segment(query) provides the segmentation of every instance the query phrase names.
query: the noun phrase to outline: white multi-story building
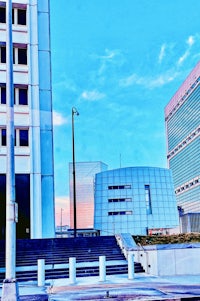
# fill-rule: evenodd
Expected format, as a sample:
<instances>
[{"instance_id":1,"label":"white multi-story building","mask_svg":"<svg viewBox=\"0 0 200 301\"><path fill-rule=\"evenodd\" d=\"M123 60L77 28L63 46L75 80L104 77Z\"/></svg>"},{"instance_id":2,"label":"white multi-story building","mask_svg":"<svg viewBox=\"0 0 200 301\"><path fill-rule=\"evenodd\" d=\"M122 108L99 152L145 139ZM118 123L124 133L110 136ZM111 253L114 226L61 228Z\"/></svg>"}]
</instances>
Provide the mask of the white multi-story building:
<instances>
[{"instance_id":1,"label":"white multi-story building","mask_svg":"<svg viewBox=\"0 0 200 301\"><path fill-rule=\"evenodd\" d=\"M15 142L15 163L16 201L18 204L17 238L41 238L54 237L55 229L54 206L54 182L53 159L52 103L51 80L51 63L49 21L49 0L16 0L12 2L13 10L13 22L12 29L13 53L14 110ZM6 90L6 41L7 37L6 32L6 0L0 1L0 217L0 238L5 238L6 186L6 160L7 156L6 139L6 113L7 109Z\"/></svg>"}]
</instances>

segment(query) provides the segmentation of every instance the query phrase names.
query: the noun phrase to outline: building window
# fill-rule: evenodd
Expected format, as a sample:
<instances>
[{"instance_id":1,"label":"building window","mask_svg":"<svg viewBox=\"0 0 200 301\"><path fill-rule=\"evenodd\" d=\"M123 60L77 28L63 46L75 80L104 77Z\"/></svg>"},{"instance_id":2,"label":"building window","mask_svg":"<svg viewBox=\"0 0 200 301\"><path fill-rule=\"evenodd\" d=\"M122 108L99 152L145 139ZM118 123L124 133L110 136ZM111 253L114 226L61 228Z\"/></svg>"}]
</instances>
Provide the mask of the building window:
<instances>
[{"instance_id":1,"label":"building window","mask_svg":"<svg viewBox=\"0 0 200 301\"><path fill-rule=\"evenodd\" d=\"M13 8L12 13L12 23L15 25L26 25L27 21L26 13L26 9L17 8Z\"/></svg>"},{"instance_id":2,"label":"building window","mask_svg":"<svg viewBox=\"0 0 200 301\"><path fill-rule=\"evenodd\" d=\"M17 19L17 24L22 25L26 25L26 10L22 9L18 9L17 12L18 10Z\"/></svg>"},{"instance_id":3,"label":"building window","mask_svg":"<svg viewBox=\"0 0 200 301\"><path fill-rule=\"evenodd\" d=\"M19 93L19 105L27 105L28 103L28 95L27 91L28 93L27 89L22 88L24 89L22 89L20 88L18 89Z\"/></svg>"},{"instance_id":4,"label":"building window","mask_svg":"<svg viewBox=\"0 0 200 301\"><path fill-rule=\"evenodd\" d=\"M6 11L5 7L0 7L0 23L6 23Z\"/></svg>"},{"instance_id":5,"label":"building window","mask_svg":"<svg viewBox=\"0 0 200 301\"><path fill-rule=\"evenodd\" d=\"M151 198L150 191L150 185L145 185L145 194L146 210L147 214L152 214Z\"/></svg>"},{"instance_id":6,"label":"building window","mask_svg":"<svg viewBox=\"0 0 200 301\"><path fill-rule=\"evenodd\" d=\"M0 49L0 63L4 63L2 64L6 63L6 47L5 46L1 46Z\"/></svg>"},{"instance_id":7,"label":"building window","mask_svg":"<svg viewBox=\"0 0 200 301\"><path fill-rule=\"evenodd\" d=\"M29 133L28 129L15 129L15 141L14 145L17 146L29 146ZM5 146L7 145L6 136L6 129L0 129L0 144L1 146Z\"/></svg>"},{"instance_id":8,"label":"building window","mask_svg":"<svg viewBox=\"0 0 200 301\"><path fill-rule=\"evenodd\" d=\"M16 86L14 95L15 99L15 104L18 105L28 105L28 87L23 87L25 86L19 87L21 86L17 87Z\"/></svg>"},{"instance_id":9,"label":"building window","mask_svg":"<svg viewBox=\"0 0 200 301\"><path fill-rule=\"evenodd\" d=\"M28 130L27 129L25 130L21 130L20 128L19 133L19 146L28 146L29 144Z\"/></svg>"},{"instance_id":10,"label":"building window","mask_svg":"<svg viewBox=\"0 0 200 301\"><path fill-rule=\"evenodd\" d=\"M19 146L17 147L24 146L29 146L29 133L28 129L15 129L15 146Z\"/></svg>"},{"instance_id":11,"label":"building window","mask_svg":"<svg viewBox=\"0 0 200 301\"><path fill-rule=\"evenodd\" d=\"M27 48L25 47L20 48L14 47L13 50L13 64L23 65L27 65ZM0 63L6 63L6 47L3 45L1 45L0 50Z\"/></svg>"},{"instance_id":12,"label":"building window","mask_svg":"<svg viewBox=\"0 0 200 301\"><path fill-rule=\"evenodd\" d=\"M0 129L1 138L0 136L1 139L0 144L1 142L1 146L6 146L6 129Z\"/></svg>"},{"instance_id":13,"label":"building window","mask_svg":"<svg viewBox=\"0 0 200 301\"><path fill-rule=\"evenodd\" d=\"M6 104L6 87L2 86L0 86L0 104Z\"/></svg>"},{"instance_id":14,"label":"building window","mask_svg":"<svg viewBox=\"0 0 200 301\"><path fill-rule=\"evenodd\" d=\"M19 87L21 86L14 88L14 104L19 105L28 105L28 87L23 87L25 86ZM2 86L4 85L0 86L0 104L6 104L6 86Z\"/></svg>"},{"instance_id":15,"label":"building window","mask_svg":"<svg viewBox=\"0 0 200 301\"><path fill-rule=\"evenodd\" d=\"M119 215L132 215L133 213L131 210L129 211L120 211L108 212L108 216Z\"/></svg>"},{"instance_id":16,"label":"building window","mask_svg":"<svg viewBox=\"0 0 200 301\"><path fill-rule=\"evenodd\" d=\"M26 13L26 9L17 8L13 8L12 11L12 24L17 25L26 25L27 21ZM0 7L0 23L6 23L6 7Z\"/></svg>"},{"instance_id":17,"label":"building window","mask_svg":"<svg viewBox=\"0 0 200 301\"><path fill-rule=\"evenodd\" d=\"M131 189L131 185L115 185L113 186L108 186L109 191L110 190L121 189Z\"/></svg>"},{"instance_id":18,"label":"building window","mask_svg":"<svg viewBox=\"0 0 200 301\"><path fill-rule=\"evenodd\" d=\"M130 198L117 198L115 199L108 199L108 202L112 202L110 203L115 202L130 202L133 200Z\"/></svg>"},{"instance_id":19,"label":"building window","mask_svg":"<svg viewBox=\"0 0 200 301\"><path fill-rule=\"evenodd\" d=\"M13 63L16 64L23 65L27 65L27 49L25 48L14 48L14 52Z\"/></svg>"}]
</instances>

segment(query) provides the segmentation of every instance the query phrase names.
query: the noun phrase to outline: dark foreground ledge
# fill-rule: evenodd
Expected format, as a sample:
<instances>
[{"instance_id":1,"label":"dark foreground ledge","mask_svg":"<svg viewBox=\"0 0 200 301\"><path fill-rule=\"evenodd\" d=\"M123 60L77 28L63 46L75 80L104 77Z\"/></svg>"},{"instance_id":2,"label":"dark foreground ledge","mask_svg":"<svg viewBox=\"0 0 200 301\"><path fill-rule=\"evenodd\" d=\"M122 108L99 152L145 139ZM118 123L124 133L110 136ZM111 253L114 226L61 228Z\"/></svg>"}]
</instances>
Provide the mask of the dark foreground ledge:
<instances>
[{"instance_id":1,"label":"dark foreground ledge","mask_svg":"<svg viewBox=\"0 0 200 301\"><path fill-rule=\"evenodd\" d=\"M48 295L44 294L39 294L35 295L27 295L19 296L19 300L22 301L48 301ZM1 301L1 297L0 299Z\"/></svg>"}]
</instances>

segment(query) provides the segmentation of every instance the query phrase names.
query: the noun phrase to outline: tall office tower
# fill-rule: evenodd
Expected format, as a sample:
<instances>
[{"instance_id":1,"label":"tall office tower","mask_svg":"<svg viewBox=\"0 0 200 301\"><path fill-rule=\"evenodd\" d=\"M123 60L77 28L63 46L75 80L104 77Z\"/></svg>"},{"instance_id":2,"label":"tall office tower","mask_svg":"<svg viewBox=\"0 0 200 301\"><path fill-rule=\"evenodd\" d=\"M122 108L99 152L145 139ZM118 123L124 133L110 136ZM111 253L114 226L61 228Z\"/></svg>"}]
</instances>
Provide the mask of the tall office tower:
<instances>
[{"instance_id":1,"label":"tall office tower","mask_svg":"<svg viewBox=\"0 0 200 301\"><path fill-rule=\"evenodd\" d=\"M107 170L107 165L101 162L79 162L75 163L76 187L76 207L77 225L77 229L93 229L94 225L94 182L96 173L98 173ZM70 228L73 229L74 227L74 210L73 199L74 201L73 194L73 164L69 163L70 198Z\"/></svg>"},{"instance_id":2,"label":"tall office tower","mask_svg":"<svg viewBox=\"0 0 200 301\"><path fill-rule=\"evenodd\" d=\"M165 109L166 134L167 138L167 159L169 168L172 169L174 181L175 191L179 208L183 215L184 214L195 213L200 212L200 61L186 79L167 105Z\"/></svg>"},{"instance_id":3,"label":"tall office tower","mask_svg":"<svg viewBox=\"0 0 200 301\"><path fill-rule=\"evenodd\" d=\"M54 192L53 150L51 74L50 45L49 20L49 0L14 0L12 4L12 23L13 60L14 104L15 149L15 167L16 201L18 204L18 222L16 226L17 232L17 238L41 238L54 237L55 233ZM0 238L5 238L6 192L6 165L7 155L6 130L7 124L6 73L7 69L6 56L7 25L6 22L6 0L0 1L0 212L1 216L0 221Z\"/></svg>"}]
</instances>

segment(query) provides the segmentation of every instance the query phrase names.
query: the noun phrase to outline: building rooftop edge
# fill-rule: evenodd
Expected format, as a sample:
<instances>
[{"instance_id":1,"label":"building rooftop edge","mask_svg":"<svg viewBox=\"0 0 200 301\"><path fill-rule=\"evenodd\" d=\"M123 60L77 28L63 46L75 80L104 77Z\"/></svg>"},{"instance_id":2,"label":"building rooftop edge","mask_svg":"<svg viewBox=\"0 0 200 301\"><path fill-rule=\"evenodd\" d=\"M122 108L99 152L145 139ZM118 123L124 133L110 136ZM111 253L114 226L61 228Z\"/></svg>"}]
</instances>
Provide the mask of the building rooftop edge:
<instances>
[{"instance_id":1,"label":"building rooftop edge","mask_svg":"<svg viewBox=\"0 0 200 301\"><path fill-rule=\"evenodd\" d=\"M170 113L176 106L184 95L189 94L188 91L200 75L200 60L192 70L184 81L165 107L165 117L167 117Z\"/></svg>"},{"instance_id":2,"label":"building rooftop edge","mask_svg":"<svg viewBox=\"0 0 200 301\"><path fill-rule=\"evenodd\" d=\"M81 164L79 163L83 164L86 163L84 164L93 163L100 163L104 164L108 166L108 164L102 161L76 161L75 164ZM73 164L73 162L69 162L69 164Z\"/></svg>"},{"instance_id":3,"label":"building rooftop edge","mask_svg":"<svg viewBox=\"0 0 200 301\"><path fill-rule=\"evenodd\" d=\"M115 171L125 169L131 169L129 168L134 169L141 169L139 168L143 169L141 168L152 169L157 169L168 170L172 170L166 167L162 167L148 166L129 166L127 167L123 167L119 168L111 169L104 171L98 173L98 174L112 172L110 171Z\"/></svg>"}]
</instances>

